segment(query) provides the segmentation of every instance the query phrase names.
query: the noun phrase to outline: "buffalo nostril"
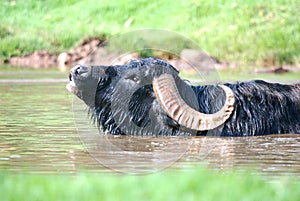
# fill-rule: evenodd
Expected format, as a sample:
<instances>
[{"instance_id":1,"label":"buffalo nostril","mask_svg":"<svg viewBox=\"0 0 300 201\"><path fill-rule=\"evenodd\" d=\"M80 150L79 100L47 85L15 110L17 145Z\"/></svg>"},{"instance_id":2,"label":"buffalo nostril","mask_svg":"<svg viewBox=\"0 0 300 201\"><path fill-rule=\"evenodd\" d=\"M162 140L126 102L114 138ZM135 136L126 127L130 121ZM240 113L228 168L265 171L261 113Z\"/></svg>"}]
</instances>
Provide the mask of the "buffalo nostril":
<instances>
[{"instance_id":1,"label":"buffalo nostril","mask_svg":"<svg viewBox=\"0 0 300 201\"><path fill-rule=\"evenodd\" d=\"M83 74L88 72L89 70L89 68L84 66L78 65L75 66L70 70L69 75L69 79L70 81L74 81L78 76L84 76Z\"/></svg>"},{"instance_id":2,"label":"buffalo nostril","mask_svg":"<svg viewBox=\"0 0 300 201\"><path fill-rule=\"evenodd\" d=\"M69 74L69 81L72 81L72 76L73 78L71 71Z\"/></svg>"},{"instance_id":3,"label":"buffalo nostril","mask_svg":"<svg viewBox=\"0 0 300 201\"><path fill-rule=\"evenodd\" d=\"M76 66L71 69L73 70L71 70L74 75L77 76L80 72L81 65L80 67L80 65L76 65Z\"/></svg>"},{"instance_id":4,"label":"buffalo nostril","mask_svg":"<svg viewBox=\"0 0 300 201\"><path fill-rule=\"evenodd\" d=\"M77 65L73 67L70 72L73 73L74 77L75 76L88 72L89 68L84 66L78 65Z\"/></svg>"},{"instance_id":5,"label":"buffalo nostril","mask_svg":"<svg viewBox=\"0 0 300 201\"><path fill-rule=\"evenodd\" d=\"M70 71L69 74L69 80L72 81L74 80L77 75L78 75L80 70L79 70L81 66L79 65L74 66Z\"/></svg>"}]
</instances>

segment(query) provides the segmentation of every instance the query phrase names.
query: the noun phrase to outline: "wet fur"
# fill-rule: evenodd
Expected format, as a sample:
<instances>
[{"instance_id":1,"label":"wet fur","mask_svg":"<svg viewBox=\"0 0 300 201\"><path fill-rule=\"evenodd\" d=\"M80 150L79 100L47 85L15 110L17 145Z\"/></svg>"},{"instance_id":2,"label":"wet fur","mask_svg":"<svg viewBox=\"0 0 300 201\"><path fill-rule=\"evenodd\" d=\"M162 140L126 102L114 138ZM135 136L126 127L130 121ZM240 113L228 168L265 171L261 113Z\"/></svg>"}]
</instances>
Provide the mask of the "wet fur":
<instances>
[{"instance_id":1,"label":"wet fur","mask_svg":"<svg viewBox=\"0 0 300 201\"><path fill-rule=\"evenodd\" d=\"M236 104L234 112L226 122L222 131L222 136L250 136L271 134L300 133L300 84L292 85L284 85L276 83L270 83L259 80L247 82L242 82L234 84L225 84L233 90L236 100ZM214 87L203 86L205 87L194 87L194 91L198 94L198 98L200 106L200 110L207 113L212 113L209 100L215 95ZM217 103L219 109L222 104L222 100Z\"/></svg>"}]
</instances>

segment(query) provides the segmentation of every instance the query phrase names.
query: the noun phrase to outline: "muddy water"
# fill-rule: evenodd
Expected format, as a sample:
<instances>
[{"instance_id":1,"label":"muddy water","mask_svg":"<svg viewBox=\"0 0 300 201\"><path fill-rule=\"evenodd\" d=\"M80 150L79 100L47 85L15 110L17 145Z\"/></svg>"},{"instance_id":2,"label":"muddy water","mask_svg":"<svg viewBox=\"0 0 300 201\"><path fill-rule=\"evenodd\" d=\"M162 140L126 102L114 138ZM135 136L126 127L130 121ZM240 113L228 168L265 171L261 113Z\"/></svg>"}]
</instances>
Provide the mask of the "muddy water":
<instances>
[{"instance_id":1,"label":"muddy water","mask_svg":"<svg viewBox=\"0 0 300 201\"><path fill-rule=\"evenodd\" d=\"M217 170L236 169L256 169L259 173L272 176L289 175L300 177L300 135L273 135L260 137L242 138L213 138L205 137L183 138L144 138L103 135L99 135L97 129L92 125L87 117L85 106L65 90L66 83L65 74L45 71L46 72L0 72L0 170L7 170L19 172L66 172L89 171L97 172L110 171L133 173L153 172L167 168L190 168L195 166L204 165Z\"/></svg>"}]
</instances>

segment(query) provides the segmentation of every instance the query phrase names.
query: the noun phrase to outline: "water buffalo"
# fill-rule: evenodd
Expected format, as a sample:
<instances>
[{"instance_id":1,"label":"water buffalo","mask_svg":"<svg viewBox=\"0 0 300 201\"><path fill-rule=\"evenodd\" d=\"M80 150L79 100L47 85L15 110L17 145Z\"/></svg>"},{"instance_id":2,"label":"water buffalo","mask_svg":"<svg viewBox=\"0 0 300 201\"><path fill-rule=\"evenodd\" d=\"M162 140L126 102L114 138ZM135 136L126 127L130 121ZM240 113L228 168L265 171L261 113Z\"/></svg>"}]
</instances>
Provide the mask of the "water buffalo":
<instances>
[{"instance_id":1,"label":"water buffalo","mask_svg":"<svg viewBox=\"0 0 300 201\"><path fill-rule=\"evenodd\" d=\"M171 65L163 60L152 58L145 59L133 60L126 65L108 66L95 66L87 67L78 65L71 69L69 76L70 82L67 86L68 90L84 101L89 107L92 114L101 130L111 134L156 136L161 135L175 136L200 135L236 136L251 136L273 134L300 133L300 84L286 85L275 83L270 83L260 80L232 84L228 83L217 85L193 86L178 76L178 71Z\"/></svg>"}]
</instances>

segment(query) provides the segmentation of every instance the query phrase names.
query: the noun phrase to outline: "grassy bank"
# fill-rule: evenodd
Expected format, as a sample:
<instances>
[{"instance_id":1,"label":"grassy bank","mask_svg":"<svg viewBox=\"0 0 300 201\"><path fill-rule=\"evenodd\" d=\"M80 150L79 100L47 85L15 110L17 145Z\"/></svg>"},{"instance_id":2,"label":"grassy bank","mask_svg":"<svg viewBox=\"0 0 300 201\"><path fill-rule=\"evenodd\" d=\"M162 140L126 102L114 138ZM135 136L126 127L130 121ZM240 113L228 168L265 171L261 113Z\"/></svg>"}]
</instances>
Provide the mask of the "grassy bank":
<instances>
[{"instance_id":1,"label":"grassy bank","mask_svg":"<svg viewBox=\"0 0 300 201\"><path fill-rule=\"evenodd\" d=\"M199 168L197 168L192 171L170 171L140 176L120 175L98 174L57 175L25 175L0 172L0 187L1 200L31 200L56 200L115 200L137 200L141 201L146 200L170 200L174 201L205 200L214 200L218 201L227 200L270 200L274 201L279 200L295 200L300 197L300 193L298 189L300 183L294 183L290 180L273 181L267 182L263 180L256 175L252 175L248 173L235 173L231 172L223 173L217 173Z\"/></svg>"},{"instance_id":2,"label":"grassy bank","mask_svg":"<svg viewBox=\"0 0 300 201\"><path fill-rule=\"evenodd\" d=\"M45 49L51 52L57 52L71 48L81 39L91 36L104 36L109 37L113 35L143 28L158 28L176 31L196 41L200 47L222 60L245 66L277 65L286 64L298 65L300 61L300 25L298 17L300 5L299 1L293 0L262 1L258 0L245 1L231 0L226 2L215 0L210 1L198 0L175 1L167 0L153 2L144 0L132 1L127 0L117 1L110 1L84 0L80 1L68 0L63 1L53 0L38 1L32 0L21 0L11 1L5 0L0 2L0 61L6 59L13 55L20 55L38 50Z\"/></svg>"}]
</instances>

